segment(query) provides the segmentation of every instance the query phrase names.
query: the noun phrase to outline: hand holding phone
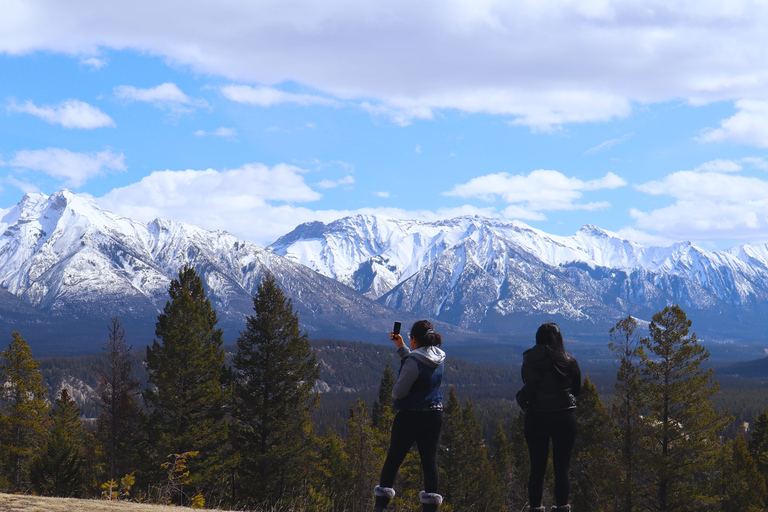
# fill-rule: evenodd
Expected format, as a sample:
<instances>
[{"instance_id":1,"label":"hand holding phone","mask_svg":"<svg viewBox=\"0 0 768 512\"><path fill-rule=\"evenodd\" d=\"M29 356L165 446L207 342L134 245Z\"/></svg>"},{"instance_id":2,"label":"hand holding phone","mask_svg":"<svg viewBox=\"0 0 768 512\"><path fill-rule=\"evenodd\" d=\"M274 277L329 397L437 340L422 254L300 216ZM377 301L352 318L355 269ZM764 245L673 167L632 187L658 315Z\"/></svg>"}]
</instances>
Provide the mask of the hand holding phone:
<instances>
[{"instance_id":1,"label":"hand holding phone","mask_svg":"<svg viewBox=\"0 0 768 512\"><path fill-rule=\"evenodd\" d=\"M401 326L401 322L395 321L391 336L391 340L395 343L398 348L404 345L404 341L400 335Z\"/></svg>"}]
</instances>

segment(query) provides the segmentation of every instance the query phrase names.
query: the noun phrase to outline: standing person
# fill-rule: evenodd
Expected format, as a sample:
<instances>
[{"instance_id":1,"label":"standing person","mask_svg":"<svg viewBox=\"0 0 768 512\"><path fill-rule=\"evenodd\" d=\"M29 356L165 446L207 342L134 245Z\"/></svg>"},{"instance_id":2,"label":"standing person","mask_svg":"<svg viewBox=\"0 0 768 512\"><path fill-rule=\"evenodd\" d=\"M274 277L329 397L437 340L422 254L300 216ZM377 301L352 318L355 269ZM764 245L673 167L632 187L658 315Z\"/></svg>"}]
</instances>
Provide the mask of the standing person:
<instances>
[{"instance_id":1,"label":"standing person","mask_svg":"<svg viewBox=\"0 0 768 512\"><path fill-rule=\"evenodd\" d=\"M390 447L382 469L379 485L374 490L376 500L374 512L385 512L390 500L395 496L394 483L399 468L414 442L417 446L423 471L425 490L419 494L423 512L435 512L442 501L442 496L438 494L439 476L437 461L437 450L443 419L442 395L439 389L442 381L445 353L439 348L442 344L441 336L427 319L414 322L409 334L410 351L399 334L390 333L390 339L398 347L397 352L401 359L399 374L392 392L394 400L393 408L396 412L391 431Z\"/></svg>"},{"instance_id":2,"label":"standing person","mask_svg":"<svg viewBox=\"0 0 768 512\"><path fill-rule=\"evenodd\" d=\"M544 481L551 438L553 449L553 461L555 484L555 505L550 509L554 512L570 512L569 497L570 488L569 473L570 459L576 436L577 425L576 412L576 400L581 388L581 373L577 360L566 352L559 327L554 323L543 323L536 332L536 346L524 352L521 372L524 384L535 389L535 397L532 404L525 412L525 437L528 447L531 467L528 484L529 506L531 511L544 512L546 508L541 505Z\"/></svg>"}]
</instances>

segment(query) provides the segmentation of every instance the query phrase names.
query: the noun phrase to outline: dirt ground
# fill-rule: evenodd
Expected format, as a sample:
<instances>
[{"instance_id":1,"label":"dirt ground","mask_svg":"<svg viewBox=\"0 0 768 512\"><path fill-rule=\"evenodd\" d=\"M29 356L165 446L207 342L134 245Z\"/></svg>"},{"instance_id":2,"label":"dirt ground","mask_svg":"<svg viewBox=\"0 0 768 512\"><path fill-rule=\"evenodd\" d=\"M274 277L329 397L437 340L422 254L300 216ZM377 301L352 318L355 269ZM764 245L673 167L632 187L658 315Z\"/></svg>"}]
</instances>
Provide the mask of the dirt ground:
<instances>
[{"instance_id":1,"label":"dirt ground","mask_svg":"<svg viewBox=\"0 0 768 512\"><path fill-rule=\"evenodd\" d=\"M22 495L0 494L0 512L192 512L192 508L141 504L125 502L97 500L87 500L67 498L57 498Z\"/></svg>"}]
</instances>

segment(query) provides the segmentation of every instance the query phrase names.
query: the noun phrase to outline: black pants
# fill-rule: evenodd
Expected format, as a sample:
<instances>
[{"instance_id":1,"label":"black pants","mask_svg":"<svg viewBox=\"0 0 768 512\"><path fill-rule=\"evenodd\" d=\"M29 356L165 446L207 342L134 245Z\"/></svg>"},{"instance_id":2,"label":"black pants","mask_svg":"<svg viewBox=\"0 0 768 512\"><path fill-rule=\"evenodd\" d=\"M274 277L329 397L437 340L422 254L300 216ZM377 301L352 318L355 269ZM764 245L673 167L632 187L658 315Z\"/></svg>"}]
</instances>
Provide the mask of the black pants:
<instances>
[{"instance_id":1,"label":"black pants","mask_svg":"<svg viewBox=\"0 0 768 512\"><path fill-rule=\"evenodd\" d=\"M528 447L531 467L528 484L529 504L533 508L541 506L543 491L543 484L548 459L550 438L553 446L553 464L555 484L555 499L557 507L568 504L569 500L570 484L569 475L570 459L576 436L577 424L575 409L560 411L525 411L525 436Z\"/></svg>"},{"instance_id":2,"label":"black pants","mask_svg":"<svg viewBox=\"0 0 768 512\"><path fill-rule=\"evenodd\" d=\"M425 484L424 490L428 493L437 493L439 486L439 474L437 460L437 454L440 432L442 427L443 415L441 410L416 411L411 410L405 410L396 413L393 423L389 450L382 469L379 486L392 488L398 471L408 452L415 442L419 452Z\"/></svg>"}]
</instances>

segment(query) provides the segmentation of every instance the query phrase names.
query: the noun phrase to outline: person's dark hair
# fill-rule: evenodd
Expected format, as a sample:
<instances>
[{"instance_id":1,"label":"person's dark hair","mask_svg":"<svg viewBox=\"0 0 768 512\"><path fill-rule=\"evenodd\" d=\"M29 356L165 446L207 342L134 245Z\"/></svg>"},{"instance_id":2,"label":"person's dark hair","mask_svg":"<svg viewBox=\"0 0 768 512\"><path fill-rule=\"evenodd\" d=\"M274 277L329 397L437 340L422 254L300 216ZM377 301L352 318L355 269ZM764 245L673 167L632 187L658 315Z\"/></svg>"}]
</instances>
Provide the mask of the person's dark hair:
<instances>
[{"instance_id":1,"label":"person's dark hair","mask_svg":"<svg viewBox=\"0 0 768 512\"><path fill-rule=\"evenodd\" d=\"M536 345L545 345L556 370L563 376L569 376L573 358L565 349L562 334L557 324L550 322L546 322L539 327L536 334Z\"/></svg>"},{"instance_id":2,"label":"person's dark hair","mask_svg":"<svg viewBox=\"0 0 768 512\"><path fill-rule=\"evenodd\" d=\"M418 347L429 346L442 346L442 340L441 335L434 330L434 326L428 320L421 320L416 322L415 322L411 328L410 333L416 340Z\"/></svg>"}]
</instances>

